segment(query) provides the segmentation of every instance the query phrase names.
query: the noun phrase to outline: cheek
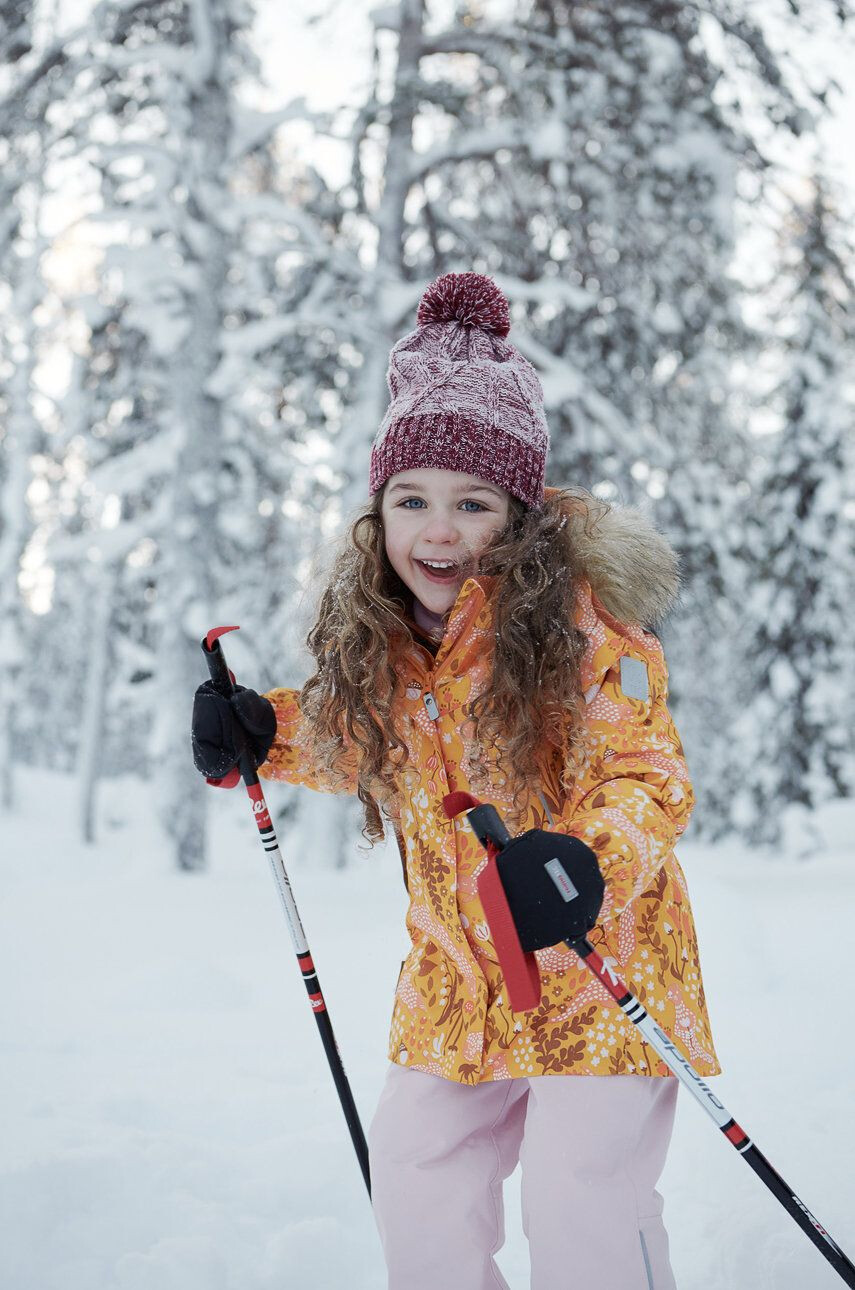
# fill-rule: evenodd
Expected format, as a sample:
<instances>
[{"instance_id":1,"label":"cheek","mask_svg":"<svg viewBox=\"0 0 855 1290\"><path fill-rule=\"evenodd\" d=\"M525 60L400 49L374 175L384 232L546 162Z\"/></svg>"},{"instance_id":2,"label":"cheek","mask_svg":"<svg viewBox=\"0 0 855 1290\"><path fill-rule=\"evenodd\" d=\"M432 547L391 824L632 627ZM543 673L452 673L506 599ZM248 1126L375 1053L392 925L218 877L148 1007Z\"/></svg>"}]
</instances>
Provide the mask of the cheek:
<instances>
[{"instance_id":1,"label":"cheek","mask_svg":"<svg viewBox=\"0 0 855 1290\"><path fill-rule=\"evenodd\" d=\"M402 563L406 558L407 553L406 549L407 545L405 535L399 532L396 525L393 523L384 525L384 540L386 555L393 567Z\"/></svg>"},{"instance_id":2,"label":"cheek","mask_svg":"<svg viewBox=\"0 0 855 1290\"><path fill-rule=\"evenodd\" d=\"M491 521L479 527L477 535L473 540L473 545L476 546L478 554L482 553L493 541L501 531L503 525L497 522L491 516Z\"/></svg>"}]
</instances>

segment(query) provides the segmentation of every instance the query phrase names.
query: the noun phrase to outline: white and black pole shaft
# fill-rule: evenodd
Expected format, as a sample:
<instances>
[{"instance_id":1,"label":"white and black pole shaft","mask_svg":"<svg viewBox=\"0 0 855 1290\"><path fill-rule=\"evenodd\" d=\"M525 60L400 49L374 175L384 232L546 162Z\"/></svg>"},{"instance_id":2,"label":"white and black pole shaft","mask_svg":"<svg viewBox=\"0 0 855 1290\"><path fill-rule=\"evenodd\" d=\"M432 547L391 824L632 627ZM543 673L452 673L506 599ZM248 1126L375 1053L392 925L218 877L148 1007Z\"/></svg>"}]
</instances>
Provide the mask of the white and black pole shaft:
<instances>
[{"instance_id":1,"label":"white and black pole shaft","mask_svg":"<svg viewBox=\"0 0 855 1290\"><path fill-rule=\"evenodd\" d=\"M578 954L673 1073L707 1112L725 1136L776 1197L799 1226L836 1269L847 1286L855 1287L855 1267L826 1230L740 1126L665 1032L659 1027L639 1001L616 975L585 937L577 941L565 941L566 945Z\"/></svg>"},{"instance_id":2,"label":"white and black pole shaft","mask_svg":"<svg viewBox=\"0 0 855 1290\"><path fill-rule=\"evenodd\" d=\"M367 1145L359 1116L334 1035L332 1025L294 898L290 882L254 765L250 756L245 751L237 765L249 795L256 824L274 876L288 924L299 967L302 975L363 1177L370 1196L370 1177ZM235 679L226 664L219 637L237 627L212 628L201 643L212 681L226 697L232 692Z\"/></svg>"},{"instance_id":3,"label":"white and black pole shaft","mask_svg":"<svg viewBox=\"0 0 855 1290\"><path fill-rule=\"evenodd\" d=\"M579 956L673 1073L707 1112L730 1142L834 1268L847 1286L855 1288L855 1267L826 1230L761 1152L666 1033L655 1022L640 1002L604 961L586 936L563 942ZM468 813L467 817L492 858L512 840L494 807L485 804Z\"/></svg>"}]
</instances>

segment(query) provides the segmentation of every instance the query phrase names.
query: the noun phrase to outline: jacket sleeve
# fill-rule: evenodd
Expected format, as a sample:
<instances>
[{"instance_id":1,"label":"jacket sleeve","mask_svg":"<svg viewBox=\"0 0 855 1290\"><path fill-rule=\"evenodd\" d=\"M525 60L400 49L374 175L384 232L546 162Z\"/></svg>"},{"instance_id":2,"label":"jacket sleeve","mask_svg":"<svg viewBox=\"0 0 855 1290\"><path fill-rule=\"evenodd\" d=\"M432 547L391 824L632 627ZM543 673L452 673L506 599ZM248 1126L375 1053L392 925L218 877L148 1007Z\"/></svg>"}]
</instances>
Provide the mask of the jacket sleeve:
<instances>
[{"instance_id":1,"label":"jacket sleeve","mask_svg":"<svg viewBox=\"0 0 855 1290\"><path fill-rule=\"evenodd\" d=\"M260 765L257 772L261 779L278 780L324 792L356 794L357 789L357 755L352 745L348 745L334 767L320 763L312 756L299 703L299 691L295 689L276 688L263 695L273 704L277 723L276 733L265 762Z\"/></svg>"},{"instance_id":2,"label":"jacket sleeve","mask_svg":"<svg viewBox=\"0 0 855 1290\"><path fill-rule=\"evenodd\" d=\"M580 778L585 785L594 784L580 797L572 794L554 830L578 837L595 851L606 883L600 923L615 919L635 900L653 885L659 870L688 823L695 801L681 742L667 707L668 681L664 653L656 635L646 633L644 648L632 641L627 652L634 663L635 683L625 688L638 694L639 661L647 667L648 699L627 695L620 684L624 675L620 658L606 673L599 691L588 704L584 760Z\"/></svg>"}]
</instances>

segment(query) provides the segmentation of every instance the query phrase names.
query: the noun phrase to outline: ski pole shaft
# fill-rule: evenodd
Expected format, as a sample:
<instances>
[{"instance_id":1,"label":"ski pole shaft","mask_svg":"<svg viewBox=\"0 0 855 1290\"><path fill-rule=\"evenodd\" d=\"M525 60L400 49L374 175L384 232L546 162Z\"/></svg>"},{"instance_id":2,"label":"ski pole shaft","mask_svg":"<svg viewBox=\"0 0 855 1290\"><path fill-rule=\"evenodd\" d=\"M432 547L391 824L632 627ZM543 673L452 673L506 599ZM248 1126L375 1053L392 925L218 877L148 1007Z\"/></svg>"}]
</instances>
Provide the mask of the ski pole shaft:
<instances>
[{"instance_id":1,"label":"ski pole shaft","mask_svg":"<svg viewBox=\"0 0 855 1290\"><path fill-rule=\"evenodd\" d=\"M299 967L305 983L310 1003L367 1190L371 1195L368 1149L358 1112L335 1038L329 1014L293 894L289 878L251 756L244 752L239 763L239 770L247 789L256 823L264 849L267 854L282 903ZM226 696L233 691L234 677L227 667L219 637L235 627L213 628L201 642L212 681Z\"/></svg>"},{"instance_id":2,"label":"ski pole shaft","mask_svg":"<svg viewBox=\"0 0 855 1290\"><path fill-rule=\"evenodd\" d=\"M564 943L575 951L673 1073L707 1112L725 1136L775 1196L798 1225L835 1268L847 1286L855 1287L855 1267L825 1229L752 1141L665 1032L658 1026L640 1002L604 961L591 943L585 937Z\"/></svg>"}]
</instances>

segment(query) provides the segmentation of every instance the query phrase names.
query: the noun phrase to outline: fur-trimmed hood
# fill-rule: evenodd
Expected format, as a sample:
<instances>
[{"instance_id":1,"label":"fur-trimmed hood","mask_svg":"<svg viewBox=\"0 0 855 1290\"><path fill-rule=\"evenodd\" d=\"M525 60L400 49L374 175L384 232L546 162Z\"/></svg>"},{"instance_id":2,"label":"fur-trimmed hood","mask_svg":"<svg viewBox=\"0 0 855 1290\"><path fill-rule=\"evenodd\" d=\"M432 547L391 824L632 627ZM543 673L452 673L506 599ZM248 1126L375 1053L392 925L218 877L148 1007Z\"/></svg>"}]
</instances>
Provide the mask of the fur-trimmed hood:
<instances>
[{"instance_id":1,"label":"fur-trimmed hood","mask_svg":"<svg viewBox=\"0 0 855 1290\"><path fill-rule=\"evenodd\" d=\"M648 626L662 620L674 606L679 596L679 557L668 541L643 512L636 507L612 505L604 513L599 503L594 513L579 496L573 498L567 509L575 546L584 572L594 593L608 612L620 622ZM546 487L547 496L561 490Z\"/></svg>"}]
</instances>

